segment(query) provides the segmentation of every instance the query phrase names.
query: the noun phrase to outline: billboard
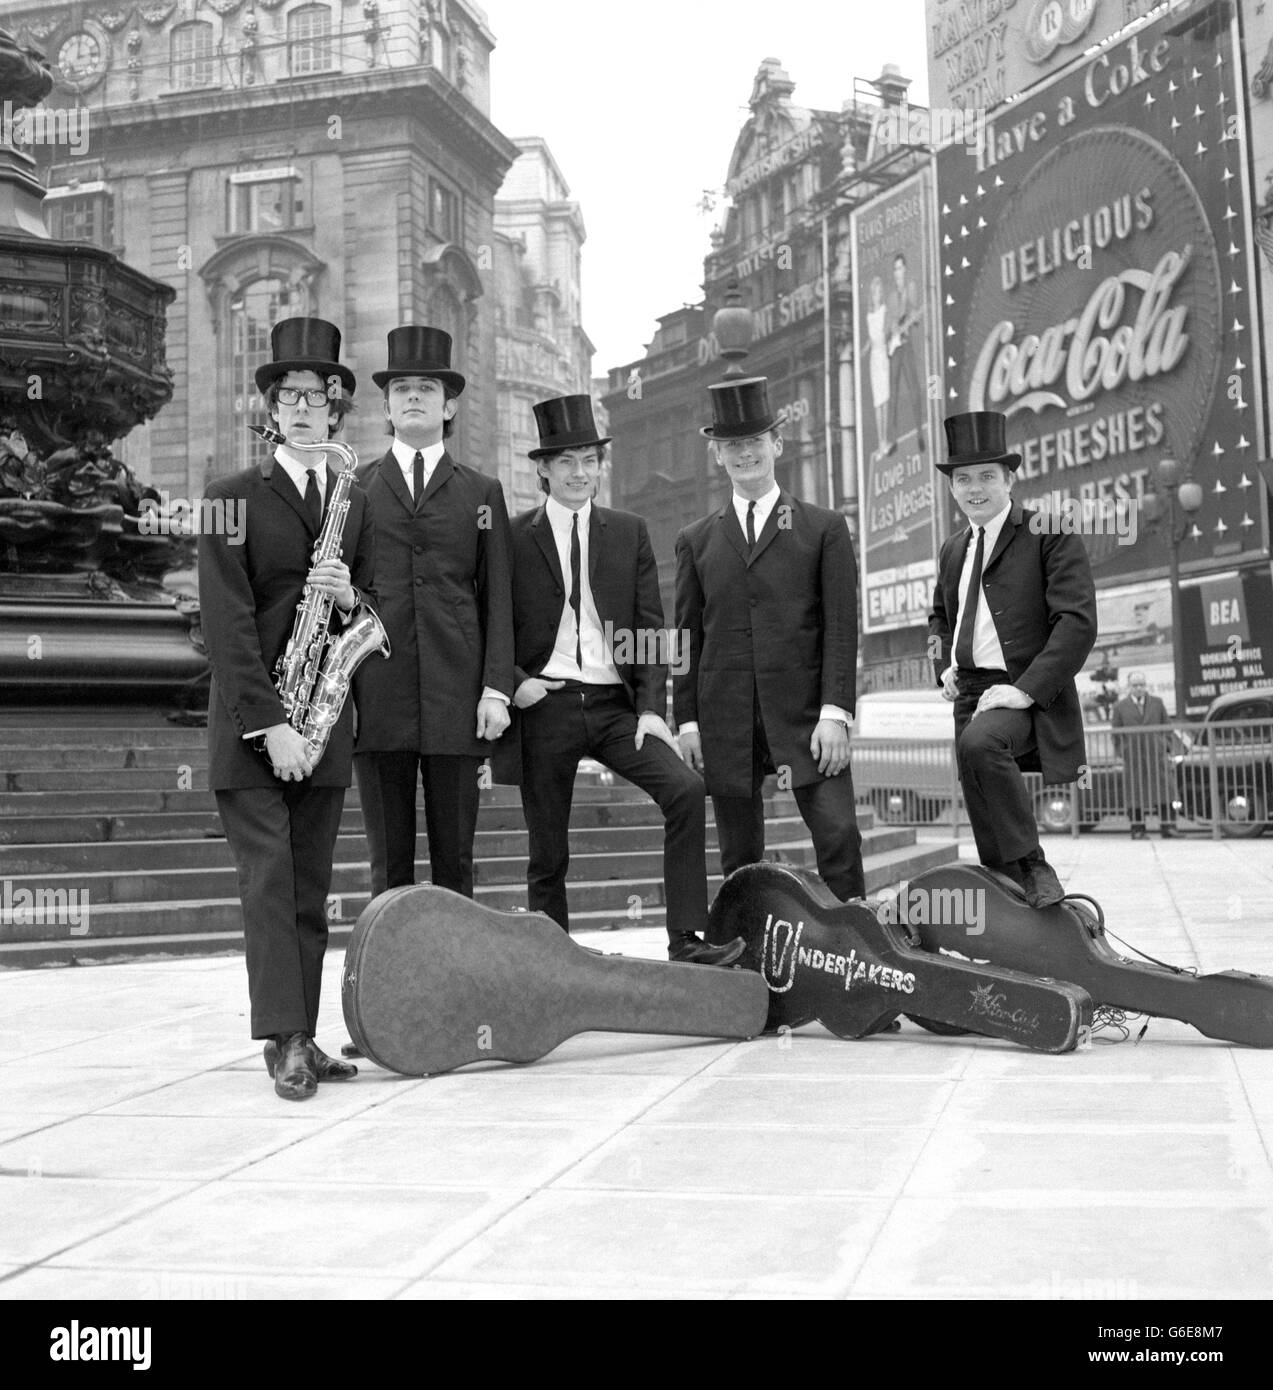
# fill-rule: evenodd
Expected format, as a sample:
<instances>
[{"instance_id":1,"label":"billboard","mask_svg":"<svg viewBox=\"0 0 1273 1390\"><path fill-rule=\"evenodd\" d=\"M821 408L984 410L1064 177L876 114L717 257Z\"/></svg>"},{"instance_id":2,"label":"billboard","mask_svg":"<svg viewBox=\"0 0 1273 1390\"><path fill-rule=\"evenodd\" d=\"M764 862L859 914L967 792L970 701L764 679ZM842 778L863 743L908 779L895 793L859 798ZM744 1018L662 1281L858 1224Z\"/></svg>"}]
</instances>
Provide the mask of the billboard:
<instances>
[{"instance_id":1,"label":"billboard","mask_svg":"<svg viewBox=\"0 0 1273 1390\"><path fill-rule=\"evenodd\" d=\"M869 634L925 624L936 571L937 513L932 449L941 449L941 404L933 178L931 165L852 212L855 369L863 632Z\"/></svg>"},{"instance_id":2,"label":"billboard","mask_svg":"<svg viewBox=\"0 0 1273 1390\"><path fill-rule=\"evenodd\" d=\"M1179 547L1182 566L1224 568L1264 554L1268 518L1256 463L1263 457L1263 406L1243 91L1234 12L1211 9L1170 14L1083 61L987 121L985 141L973 156L955 146L936 156L948 411L992 409L1007 413L1009 442L1023 457L1013 496L1043 510L1072 515L1082 503L1123 504L1134 517L1162 456L1175 458L1205 497ZM1162 540L1140 525L1106 550L1100 576L1129 576L1161 567Z\"/></svg>"},{"instance_id":3,"label":"billboard","mask_svg":"<svg viewBox=\"0 0 1273 1390\"><path fill-rule=\"evenodd\" d=\"M1268 564L1250 569L1208 575L1195 581L1182 583L1180 593L1184 683L1188 716L1201 716L1217 695L1273 685L1273 581Z\"/></svg>"},{"instance_id":4,"label":"billboard","mask_svg":"<svg viewBox=\"0 0 1273 1390\"><path fill-rule=\"evenodd\" d=\"M1081 53L1154 9L1157 0L972 0L926 0L929 95L932 108L990 109L1041 81Z\"/></svg>"}]
</instances>

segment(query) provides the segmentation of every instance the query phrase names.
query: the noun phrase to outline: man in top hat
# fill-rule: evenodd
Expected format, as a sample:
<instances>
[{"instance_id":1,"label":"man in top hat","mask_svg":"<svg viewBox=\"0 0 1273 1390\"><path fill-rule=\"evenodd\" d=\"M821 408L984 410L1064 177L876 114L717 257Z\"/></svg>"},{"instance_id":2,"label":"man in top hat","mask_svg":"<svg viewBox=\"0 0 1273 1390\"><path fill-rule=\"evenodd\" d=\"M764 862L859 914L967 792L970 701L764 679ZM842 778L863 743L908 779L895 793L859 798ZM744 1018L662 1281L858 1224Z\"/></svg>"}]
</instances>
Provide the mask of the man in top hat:
<instances>
[{"instance_id":1,"label":"man in top hat","mask_svg":"<svg viewBox=\"0 0 1273 1390\"><path fill-rule=\"evenodd\" d=\"M665 816L664 867L669 955L673 960L728 965L743 953L742 939L714 948L701 939L708 913L703 782L684 762L665 721L668 647L655 559L643 518L596 505L593 500L609 437L598 436L588 395L570 395L533 406L541 444L531 452L546 496L542 505L518 515L512 523L517 714L513 738L497 757L496 770L503 780L519 781L529 834L528 899L531 911L542 911L569 930L566 882L573 787L579 759L590 756L649 793Z\"/></svg>"},{"instance_id":2,"label":"man in top hat","mask_svg":"<svg viewBox=\"0 0 1273 1390\"><path fill-rule=\"evenodd\" d=\"M1040 848L1033 803L1022 770L1041 771L1045 784L1073 783L1086 760L1082 714L1075 680L1094 644L1097 632L1095 590L1086 549L1080 537L1048 526L1047 518L1012 501L1011 490L1021 456L1006 449L1005 415L982 410L950 417L944 422L949 458L936 466L946 475L956 503L970 523L942 545L929 628L935 675L945 697L955 704L956 754L965 801L981 862L1020 883L1031 906L1043 908L1059 901L1065 892Z\"/></svg>"},{"instance_id":3,"label":"man in top hat","mask_svg":"<svg viewBox=\"0 0 1273 1390\"><path fill-rule=\"evenodd\" d=\"M844 516L801 500L776 483L775 466L784 446L762 377L727 381L710 388L714 423L702 430L732 487L726 505L682 530L676 542L676 627L689 643L688 668L674 676L674 706L682 749L691 765L702 772L714 806L723 870L726 875L764 857L763 778L774 771L792 792L811 835L821 877L841 901L864 896L864 875L849 760L855 702L857 634L856 564Z\"/></svg>"},{"instance_id":4,"label":"man in top hat","mask_svg":"<svg viewBox=\"0 0 1273 1390\"><path fill-rule=\"evenodd\" d=\"M356 675L359 717L355 767L370 849L373 894L415 881L417 777L423 785L430 871L433 884L473 897L472 856L479 802L479 770L494 741L508 728L513 666L508 515L499 481L455 460L445 448L466 378L451 369L451 336L436 328L404 325L388 333L388 367L373 374L393 440L384 456L359 467L376 528L380 612L393 649L390 660L364 663Z\"/></svg>"},{"instance_id":5,"label":"man in top hat","mask_svg":"<svg viewBox=\"0 0 1273 1390\"><path fill-rule=\"evenodd\" d=\"M322 965L328 935L325 909L345 788L350 784L353 737L353 703L348 701L316 766L302 737L288 722L274 682L274 667L287 645L305 585L334 597L333 629L353 612L361 596L374 602L374 534L365 494L354 486L343 525L341 557L312 566L311 555L337 474L322 454L295 451L288 445L321 443L335 433L343 410L343 393L354 393L354 376L339 360L340 332L321 319L292 318L274 325L271 360L255 374L275 429L286 438L261 465L211 482L206 494L242 512L245 530L199 534L198 557L203 629L212 670L208 718L209 780L239 873L254 1038L266 1039L265 1061L281 1098L306 1099L321 1081L350 1078L357 1069L327 1056L316 1044Z\"/></svg>"}]
</instances>

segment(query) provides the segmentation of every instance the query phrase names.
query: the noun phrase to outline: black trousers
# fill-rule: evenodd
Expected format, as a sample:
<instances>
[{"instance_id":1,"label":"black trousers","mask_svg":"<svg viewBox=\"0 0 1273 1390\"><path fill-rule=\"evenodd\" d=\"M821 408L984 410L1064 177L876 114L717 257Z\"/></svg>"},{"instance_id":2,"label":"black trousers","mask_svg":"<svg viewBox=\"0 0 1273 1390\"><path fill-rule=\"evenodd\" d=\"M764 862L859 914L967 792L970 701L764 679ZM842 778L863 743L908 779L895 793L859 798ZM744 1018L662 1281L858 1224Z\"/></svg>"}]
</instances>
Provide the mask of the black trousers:
<instances>
[{"instance_id":1,"label":"black trousers","mask_svg":"<svg viewBox=\"0 0 1273 1390\"><path fill-rule=\"evenodd\" d=\"M851 772L847 767L841 774L793 789L800 813L811 834L819 875L840 901L865 897L864 871ZM726 877L739 868L763 860L765 844L763 790L764 776L774 770L758 705L754 703L752 789L750 796L712 796L723 872Z\"/></svg>"},{"instance_id":2,"label":"black trousers","mask_svg":"<svg viewBox=\"0 0 1273 1390\"><path fill-rule=\"evenodd\" d=\"M373 897L390 888L414 884L417 841L417 775L423 786L431 882L436 885L473 898L473 850L480 796L479 772L483 759L469 755L430 755L409 751L357 753L354 765L369 846Z\"/></svg>"},{"instance_id":3,"label":"black trousers","mask_svg":"<svg viewBox=\"0 0 1273 1390\"><path fill-rule=\"evenodd\" d=\"M702 779L661 740L649 735L639 750L633 744L638 721L625 686L585 686L573 681L521 712L522 804L529 833L528 898L530 910L544 912L565 929L569 929L566 883L569 860L569 824L577 765L581 758L590 756L645 791L659 806L665 820L663 867L669 938L705 930L708 912L705 834L705 794Z\"/></svg>"},{"instance_id":4,"label":"black trousers","mask_svg":"<svg viewBox=\"0 0 1273 1390\"><path fill-rule=\"evenodd\" d=\"M965 802L981 864L998 869L1041 851L1033 804L1017 760L1037 751L1031 710L993 709L973 716L979 697L989 685L1010 683L1006 671L975 670L958 674L958 694L955 702L956 756Z\"/></svg>"},{"instance_id":5,"label":"black trousers","mask_svg":"<svg viewBox=\"0 0 1273 1390\"><path fill-rule=\"evenodd\" d=\"M216 803L235 860L243 914L253 1038L304 1031L313 1036L317 1028L323 959L328 939L326 904L331 882L333 856L346 789L311 786L308 782L279 782L277 786L216 791Z\"/></svg>"}]
</instances>

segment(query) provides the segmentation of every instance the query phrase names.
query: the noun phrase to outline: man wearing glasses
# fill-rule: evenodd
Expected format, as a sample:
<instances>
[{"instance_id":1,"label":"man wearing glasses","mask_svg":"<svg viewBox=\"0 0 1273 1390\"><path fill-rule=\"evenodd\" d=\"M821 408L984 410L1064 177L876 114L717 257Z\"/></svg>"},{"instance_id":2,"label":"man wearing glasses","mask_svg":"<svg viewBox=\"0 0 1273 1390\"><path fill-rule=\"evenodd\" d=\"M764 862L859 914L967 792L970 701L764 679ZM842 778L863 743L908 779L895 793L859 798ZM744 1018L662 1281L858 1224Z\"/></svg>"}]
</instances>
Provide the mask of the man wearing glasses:
<instances>
[{"instance_id":1,"label":"man wearing glasses","mask_svg":"<svg viewBox=\"0 0 1273 1390\"><path fill-rule=\"evenodd\" d=\"M367 499L357 486L350 493L340 557L312 565L311 556L337 475L320 453L291 451L289 444L318 444L334 434L356 381L339 361L340 332L321 319L292 318L273 327L272 361L257 369L256 385L266 396L272 424L288 440L260 465L210 483L206 494L244 517L245 529L229 534L200 531L198 553L202 623L212 670L208 718L209 780L236 864L242 903L253 1038L265 1040L265 1062L280 1098L309 1099L321 1081L347 1079L357 1068L329 1057L315 1042L323 961L328 936L326 906L341 811L351 774L354 706L348 701L316 765L304 739L287 721L272 673L287 644L306 585L334 598L334 626L357 607L360 595L374 603L374 534Z\"/></svg>"}]
</instances>

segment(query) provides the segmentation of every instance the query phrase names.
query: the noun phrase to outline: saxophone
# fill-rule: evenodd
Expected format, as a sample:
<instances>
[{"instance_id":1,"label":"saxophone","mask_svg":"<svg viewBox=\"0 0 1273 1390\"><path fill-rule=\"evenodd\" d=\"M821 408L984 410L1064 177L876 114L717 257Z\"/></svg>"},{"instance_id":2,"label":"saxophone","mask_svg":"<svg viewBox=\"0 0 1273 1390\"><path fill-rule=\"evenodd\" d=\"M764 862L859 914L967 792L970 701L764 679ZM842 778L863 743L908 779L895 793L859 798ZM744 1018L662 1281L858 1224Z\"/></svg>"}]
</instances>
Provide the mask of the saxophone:
<instances>
[{"instance_id":1,"label":"saxophone","mask_svg":"<svg viewBox=\"0 0 1273 1390\"><path fill-rule=\"evenodd\" d=\"M355 671L367 657L377 651L386 658L392 654L388 635L378 615L360 600L344 629L333 635L329 630L334 597L305 585L286 647L275 668L275 682L289 724L305 739L314 766L322 756L348 696ZM350 505L349 494L355 480L357 457L352 448L340 442L289 443L283 435L265 426L248 425L249 429L267 442L300 452L335 453L343 464L330 497L323 526L312 552L312 564L340 557L343 526Z\"/></svg>"}]
</instances>

